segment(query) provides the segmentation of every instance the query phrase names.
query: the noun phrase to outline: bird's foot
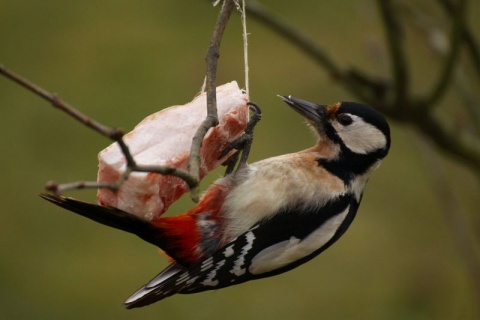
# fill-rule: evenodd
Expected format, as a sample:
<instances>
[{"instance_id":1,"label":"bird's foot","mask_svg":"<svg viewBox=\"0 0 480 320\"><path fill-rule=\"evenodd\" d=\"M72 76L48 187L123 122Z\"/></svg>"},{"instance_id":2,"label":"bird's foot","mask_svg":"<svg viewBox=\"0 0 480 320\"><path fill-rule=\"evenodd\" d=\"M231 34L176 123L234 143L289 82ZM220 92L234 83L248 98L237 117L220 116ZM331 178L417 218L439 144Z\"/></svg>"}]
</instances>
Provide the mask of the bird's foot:
<instances>
[{"instance_id":1,"label":"bird's foot","mask_svg":"<svg viewBox=\"0 0 480 320\"><path fill-rule=\"evenodd\" d=\"M257 123L261 120L262 114L260 107L256 104L252 102L247 103L252 114L243 135L236 139L227 147L221 152L220 158L224 157L227 154L233 150L237 150L234 154L227 159L223 164L227 167L226 169L225 176L233 172L235 168L236 163L238 162L237 170L242 167L246 165L251 146L253 142L253 132L255 127ZM239 157L240 151L242 154L239 161Z\"/></svg>"}]
</instances>

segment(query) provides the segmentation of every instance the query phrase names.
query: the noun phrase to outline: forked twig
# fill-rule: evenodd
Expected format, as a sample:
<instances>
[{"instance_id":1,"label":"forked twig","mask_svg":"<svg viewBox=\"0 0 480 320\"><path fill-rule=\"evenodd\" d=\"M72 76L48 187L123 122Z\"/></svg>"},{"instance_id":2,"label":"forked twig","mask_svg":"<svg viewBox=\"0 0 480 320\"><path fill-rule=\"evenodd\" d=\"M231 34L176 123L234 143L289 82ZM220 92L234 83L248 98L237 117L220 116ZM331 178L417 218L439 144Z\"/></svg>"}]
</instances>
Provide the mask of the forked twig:
<instances>
[{"instance_id":1,"label":"forked twig","mask_svg":"<svg viewBox=\"0 0 480 320\"><path fill-rule=\"evenodd\" d=\"M344 68L321 46L303 32L278 15L274 13L261 3L255 0L247 1L246 11L254 18L268 27L273 31L299 49L326 70L331 78L343 84L350 92L363 101L371 103L374 96L373 91L378 91L378 87L370 85L377 82L364 72L360 77L358 72Z\"/></svg>"},{"instance_id":2,"label":"forked twig","mask_svg":"<svg viewBox=\"0 0 480 320\"><path fill-rule=\"evenodd\" d=\"M431 107L435 106L436 102L440 99L447 90L450 83L454 77L452 75L454 68L457 64L461 46L464 40L464 26L466 7L466 0L460 0L453 11L452 16L452 28L450 40L449 50L445 57L441 72L436 83L433 88L431 93L426 98L425 104Z\"/></svg>"},{"instance_id":3,"label":"forked twig","mask_svg":"<svg viewBox=\"0 0 480 320\"><path fill-rule=\"evenodd\" d=\"M198 186L198 181L192 177L189 173L183 170L168 166L139 166L135 161L123 139L124 134L122 130L108 127L92 119L79 111L69 104L58 97L28 80L7 69L3 66L0 66L0 74L1 74L49 102L55 107L63 111L83 124L114 141L117 142L126 159L127 164L126 168L117 181L113 183L91 182L77 182L62 184L57 184L54 182L47 182L46 189L55 193L59 194L68 190L88 188L107 188L116 191L132 172L151 172L166 175L173 175L185 181L190 188L194 188Z\"/></svg>"},{"instance_id":4,"label":"forked twig","mask_svg":"<svg viewBox=\"0 0 480 320\"><path fill-rule=\"evenodd\" d=\"M221 41L228 21L235 6L235 2L232 0L225 0L215 26L209 45L206 57L206 68L207 66L206 77L207 107L207 116L195 133L192 142L189 159L189 171L192 177L199 181L200 179L200 151L204 137L210 128L218 125L218 121L216 91L216 80L217 62L219 58L219 50ZM198 185L191 189L191 197L193 201L197 202L199 197L198 184Z\"/></svg>"},{"instance_id":5,"label":"forked twig","mask_svg":"<svg viewBox=\"0 0 480 320\"><path fill-rule=\"evenodd\" d=\"M344 71L349 69L342 68L332 59L324 49L305 34L255 0L249 0L247 4L247 10L252 18L253 17L309 56L331 75L348 91L359 99L370 104L392 118L412 125L434 141L441 150L453 156L472 169L480 177L480 141L468 135L454 133L449 126L440 121L430 112L431 107L427 107L426 103L439 103L437 93L424 96L415 96L409 83L409 65L406 60L404 49L399 47L401 34L399 21L389 20L398 5L389 0L378 0L377 3L383 16L390 53L390 59L394 70L391 79L380 82L376 81L364 70L355 69L355 74ZM448 0L437 0L446 4L450 16L458 15L457 27L462 27L463 43L467 44L474 61L478 61L478 47L465 22L465 14L460 14ZM453 71L452 65L444 65L441 76L445 80ZM442 89L444 84L450 84L450 81L444 81L439 78L436 88ZM445 59L444 63L449 63L449 59L459 57L458 52L450 51L450 58ZM459 33L453 30L452 35L458 37ZM387 101L385 97L395 97Z\"/></svg>"},{"instance_id":6,"label":"forked twig","mask_svg":"<svg viewBox=\"0 0 480 320\"><path fill-rule=\"evenodd\" d=\"M123 136L123 132L118 129L108 127L92 119L78 111L71 105L60 99L56 95L49 92L28 80L13 72L7 69L2 65L0 65L0 73L38 96L51 103L55 107L63 111L80 122L107 137L113 140Z\"/></svg>"},{"instance_id":7,"label":"forked twig","mask_svg":"<svg viewBox=\"0 0 480 320\"><path fill-rule=\"evenodd\" d=\"M225 0L211 38L206 58L207 69L206 74L207 108L207 116L197 131L192 141L191 152L189 162L189 172L174 167L162 165L148 166L137 164L123 138L124 132L117 128L110 128L92 119L79 111L72 106L55 95L0 65L0 73L40 97L49 102L55 107L63 111L81 123L112 140L117 142L126 160L126 168L115 183L89 182L77 182L62 184L58 184L49 181L46 186L47 190L59 194L67 190L89 188L106 188L116 192L132 172L148 172L175 176L185 181L191 191L191 196L194 201L198 201L199 195L198 185L200 180L199 173L200 158L199 153L204 138L208 130L218 124L218 119L216 101L216 75L220 44L223 34L235 4L234 0Z\"/></svg>"},{"instance_id":8,"label":"forked twig","mask_svg":"<svg viewBox=\"0 0 480 320\"><path fill-rule=\"evenodd\" d=\"M379 0L377 1L385 31L387 44L392 64L394 100L392 103L396 109L402 109L407 106L410 92L409 87L409 70L404 50L405 48L401 25L395 12L395 7L391 0Z\"/></svg>"},{"instance_id":9,"label":"forked twig","mask_svg":"<svg viewBox=\"0 0 480 320\"><path fill-rule=\"evenodd\" d=\"M450 188L451 185L445 175L445 170L441 163L435 155L433 147L427 139L423 137L414 137L413 140L417 141L417 146L427 172L431 181L432 191L437 194L437 198L441 205L448 226L459 251L471 276L472 284L478 298L480 296L480 252L473 232L467 217L458 199Z\"/></svg>"}]
</instances>

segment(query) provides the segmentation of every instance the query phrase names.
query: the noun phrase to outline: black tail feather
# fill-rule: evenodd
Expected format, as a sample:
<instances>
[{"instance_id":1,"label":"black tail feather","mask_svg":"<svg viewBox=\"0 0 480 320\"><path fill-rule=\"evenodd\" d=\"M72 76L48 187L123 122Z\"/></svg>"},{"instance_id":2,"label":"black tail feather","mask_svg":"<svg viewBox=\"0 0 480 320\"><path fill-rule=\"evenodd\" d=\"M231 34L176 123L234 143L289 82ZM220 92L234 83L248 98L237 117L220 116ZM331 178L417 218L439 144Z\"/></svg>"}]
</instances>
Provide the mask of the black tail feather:
<instances>
[{"instance_id":1,"label":"black tail feather","mask_svg":"<svg viewBox=\"0 0 480 320\"><path fill-rule=\"evenodd\" d=\"M157 246L161 247L163 243L161 237L158 237L158 230L148 221L116 208L88 203L71 198L43 193L39 195L44 199L54 204L104 225L128 232L136 235L144 240Z\"/></svg>"}]
</instances>

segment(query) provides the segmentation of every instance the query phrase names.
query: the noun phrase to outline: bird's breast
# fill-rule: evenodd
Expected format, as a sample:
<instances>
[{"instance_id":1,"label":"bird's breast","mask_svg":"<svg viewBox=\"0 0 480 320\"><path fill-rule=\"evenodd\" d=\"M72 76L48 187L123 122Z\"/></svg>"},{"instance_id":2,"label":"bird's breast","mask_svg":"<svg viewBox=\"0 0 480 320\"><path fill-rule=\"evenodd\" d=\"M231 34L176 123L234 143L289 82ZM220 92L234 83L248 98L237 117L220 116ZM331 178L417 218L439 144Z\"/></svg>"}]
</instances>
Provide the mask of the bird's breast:
<instances>
[{"instance_id":1,"label":"bird's breast","mask_svg":"<svg viewBox=\"0 0 480 320\"><path fill-rule=\"evenodd\" d=\"M315 206L322 207L326 202L346 193L346 188L343 181L318 165L315 154L304 152L276 157L257 162L249 166L243 174L241 178L231 190L225 200L223 207L225 222L225 233L224 240L229 241L235 238L263 219L269 218L277 212L292 205L310 207Z\"/></svg>"}]
</instances>

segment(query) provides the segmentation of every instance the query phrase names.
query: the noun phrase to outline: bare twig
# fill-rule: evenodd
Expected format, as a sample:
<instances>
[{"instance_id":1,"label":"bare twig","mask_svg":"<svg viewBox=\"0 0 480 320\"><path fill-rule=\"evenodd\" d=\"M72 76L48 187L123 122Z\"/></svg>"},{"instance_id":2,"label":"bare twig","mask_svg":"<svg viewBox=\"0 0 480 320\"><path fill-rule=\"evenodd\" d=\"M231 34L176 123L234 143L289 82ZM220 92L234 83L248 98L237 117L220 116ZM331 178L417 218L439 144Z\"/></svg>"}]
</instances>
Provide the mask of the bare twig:
<instances>
[{"instance_id":1,"label":"bare twig","mask_svg":"<svg viewBox=\"0 0 480 320\"><path fill-rule=\"evenodd\" d=\"M456 63L458 62L458 58L463 37L462 36L463 27L466 5L466 0L459 0L453 15L452 30L450 41L449 51L445 57L445 61L442 67L437 83L433 88L432 92L426 97L425 105L431 108L434 107L446 91L450 81L454 78L452 74Z\"/></svg>"},{"instance_id":2,"label":"bare twig","mask_svg":"<svg viewBox=\"0 0 480 320\"><path fill-rule=\"evenodd\" d=\"M334 59L321 47L305 34L274 13L257 1L253 0L248 0L246 9L250 16L256 19L260 22L264 24L279 35L301 50L326 70L332 78L341 83L353 94L363 101L371 103L373 96L372 92L378 88L373 88L367 84L369 78L365 73L360 77L354 77L352 73L342 69Z\"/></svg>"},{"instance_id":3,"label":"bare twig","mask_svg":"<svg viewBox=\"0 0 480 320\"><path fill-rule=\"evenodd\" d=\"M189 160L189 171L192 177L199 181L200 179L200 150L204 138L208 130L212 127L218 125L218 117L216 103L216 80L217 62L219 58L219 50L221 41L228 21L235 6L235 2L232 0L225 0L213 32L208 49L206 57L206 63L207 67L206 76L207 108L207 116L196 132L193 138L192 143ZM193 201L197 202L199 198L198 182L197 186L191 189L191 197Z\"/></svg>"},{"instance_id":4,"label":"bare twig","mask_svg":"<svg viewBox=\"0 0 480 320\"><path fill-rule=\"evenodd\" d=\"M199 154L203 140L208 130L212 127L218 125L218 118L216 102L216 79L217 63L219 56L219 48L222 37L230 16L235 6L235 1L231 0L225 0L211 38L206 58L207 69L206 74L207 108L207 116L200 126L192 139L191 152L189 162L189 172L176 168L168 166L139 166L135 161L123 139L124 132L115 128L110 128L86 116L53 94L1 66L0 67L0 73L27 89L51 103L55 107L60 109L80 122L107 137L117 142L126 159L126 168L117 181L113 183L89 182L76 182L59 185L53 182L47 183L47 189L56 193L61 193L67 190L87 188L106 188L116 191L129 176L133 172L150 172L165 175L173 175L185 181L191 190L191 196L194 201L198 201L199 195L198 189L200 178L200 158Z\"/></svg>"},{"instance_id":5,"label":"bare twig","mask_svg":"<svg viewBox=\"0 0 480 320\"><path fill-rule=\"evenodd\" d=\"M462 23L460 32L464 40L476 71L477 74L480 78L480 49L472 33L469 29L464 18L461 22ZM458 13L457 14L459 5L455 5L454 1L448 0L437 0L440 4L450 16L450 17L455 19L455 17Z\"/></svg>"},{"instance_id":6,"label":"bare twig","mask_svg":"<svg viewBox=\"0 0 480 320\"><path fill-rule=\"evenodd\" d=\"M478 177L480 177L480 141L472 136L464 132L458 132L452 127L450 127L443 123L428 111L427 113L428 108L420 104L409 117L409 122L416 127L416 129L427 137L428 137L442 150L448 152L464 164L471 168Z\"/></svg>"},{"instance_id":7,"label":"bare twig","mask_svg":"<svg viewBox=\"0 0 480 320\"><path fill-rule=\"evenodd\" d=\"M393 71L393 88L395 95L393 105L396 109L404 109L407 105L409 98L409 79L408 68L404 51L404 47L403 36L401 26L395 13L395 10L391 0L377 0L386 34L386 38L392 63Z\"/></svg>"},{"instance_id":8,"label":"bare twig","mask_svg":"<svg viewBox=\"0 0 480 320\"><path fill-rule=\"evenodd\" d=\"M469 121L471 124L470 128L465 128L462 125L462 130L469 130L480 138L480 107L479 98L476 91L474 90L465 67L461 64L457 64L452 72L453 84L460 95L463 103L463 105L469 114ZM425 43L428 44L433 53L441 57L445 58L449 52L448 48L443 40L448 38L448 37L440 24L436 23L420 10L417 9L413 6L404 5L403 8L408 13L404 16L407 18L411 25L418 26L418 30L423 34L425 34ZM458 54L456 58L458 59Z\"/></svg>"},{"instance_id":9,"label":"bare twig","mask_svg":"<svg viewBox=\"0 0 480 320\"><path fill-rule=\"evenodd\" d=\"M422 98L418 97L412 97L408 83L408 65L405 60L405 56L402 49L397 46L400 36L399 23L394 16L394 22L388 19L393 15L394 9L391 0L378 0L384 19L384 24L391 31L387 31L387 39L390 48L392 63L394 67L393 86L389 86L389 80L382 83L375 81L363 71L355 69L355 73L343 71L329 56L326 52L303 33L292 27L288 22L274 14L266 7L253 0L247 2L247 10L250 14L293 45L299 48L307 55L313 58L316 62L336 79L347 90L361 100L379 109L384 113L394 119L411 124L434 141L441 150L452 155L471 168L480 176L480 142L472 137L454 132L444 124L439 122L434 116L423 109L428 109ZM394 100L384 100L384 96L395 96Z\"/></svg>"},{"instance_id":10,"label":"bare twig","mask_svg":"<svg viewBox=\"0 0 480 320\"><path fill-rule=\"evenodd\" d=\"M247 3L246 9L250 14L250 16L267 25L271 29L300 49L324 67L334 79L342 79L345 75L342 69L324 49L319 46L310 38L304 33L293 26L279 16L275 14L265 6L254 0L249 0Z\"/></svg>"},{"instance_id":11,"label":"bare twig","mask_svg":"<svg viewBox=\"0 0 480 320\"><path fill-rule=\"evenodd\" d=\"M118 143L119 146L126 159L126 168L117 181L113 183L91 182L77 182L62 184L57 184L53 182L49 182L46 186L47 190L59 194L68 190L88 188L107 188L116 191L132 172L150 172L175 176L185 181L191 190L198 187L198 180L187 172L180 169L168 166L139 166L135 161L123 139L123 133L120 129L114 128L110 128L94 120L83 114L72 106L51 93L28 80L18 75L2 66L0 66L0 73L47 101L57 108L63 111L83 124Z\"/></svg>"},{"instance_id":12,"label":"bare twig","mask_svg":"<svg viewBox=\"0 0 480 320\"><path fill-rule=\"evenodd\" d=\"M36 85L30 81L20 76L0 65L0 73L38 96L51 103L55 107L65 112L69 115L85 125L93 129L103 135L115 141L119 137L124 136L120 129L110 128L99 123L83 114L67 103L61 100L55 95Z\"/></svg>"},{"instance_id":13,"label":"bare twig","mask_svg":"<svg viewBox=\"0 0 480 320\"><path fill-rule=\"evenodd\" d=\"M418 148L430 177L432 189L437 195L437 197L443 209L447 223L446 223L450 230L461 257L464 261L472 278L472 285L474 289L477 301L480 301L480 253L475 241L475 237L458 200L450 188L441 163L435 155L431 145L425 138L416 136L413 140L418 142Z\"/></svg>"}]
</instances>

